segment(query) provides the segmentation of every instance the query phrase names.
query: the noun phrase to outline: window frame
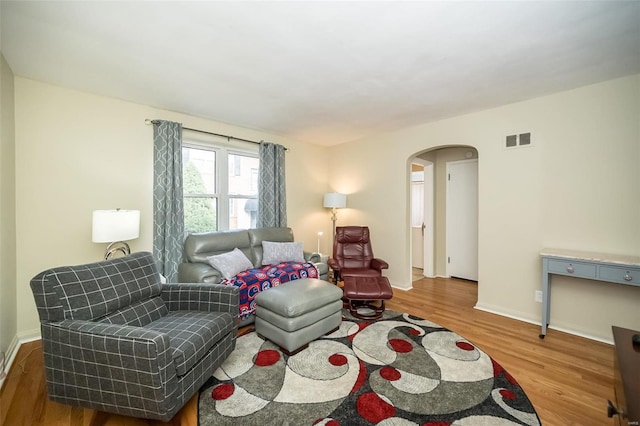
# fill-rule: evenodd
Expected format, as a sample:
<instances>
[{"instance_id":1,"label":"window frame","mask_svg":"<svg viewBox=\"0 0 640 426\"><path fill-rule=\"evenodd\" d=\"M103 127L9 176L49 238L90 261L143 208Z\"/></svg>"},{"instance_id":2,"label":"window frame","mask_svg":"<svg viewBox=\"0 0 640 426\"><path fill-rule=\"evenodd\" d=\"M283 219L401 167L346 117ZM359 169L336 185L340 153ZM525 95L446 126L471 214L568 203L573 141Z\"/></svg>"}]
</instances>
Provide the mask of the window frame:
<instances>
[{"instance_id":1,"label":"window frame","mask_svg":"<svg viewBox=\"0 0 640 426\"><path fill-rule=\"evenodd\" d=\"M256 187L256 195L242 194L229 194L229 174L230 170L229 161L229 155L235 155L249 157L259 159L259 146L256 144L254 150L248 147L244 148L230 145L226 140L222 141L204 141L193 138L183 138L182 148L203 150L215 152L215 186L213 194L183 194L183 200L186 198L208 198L215 199L217 207L216 218L216 229L211 231L224 231L229 230L230 218L230 201L235 198L259 200ZM184 161L182 166L184 174Z\"/></svg>"}]
</instances>

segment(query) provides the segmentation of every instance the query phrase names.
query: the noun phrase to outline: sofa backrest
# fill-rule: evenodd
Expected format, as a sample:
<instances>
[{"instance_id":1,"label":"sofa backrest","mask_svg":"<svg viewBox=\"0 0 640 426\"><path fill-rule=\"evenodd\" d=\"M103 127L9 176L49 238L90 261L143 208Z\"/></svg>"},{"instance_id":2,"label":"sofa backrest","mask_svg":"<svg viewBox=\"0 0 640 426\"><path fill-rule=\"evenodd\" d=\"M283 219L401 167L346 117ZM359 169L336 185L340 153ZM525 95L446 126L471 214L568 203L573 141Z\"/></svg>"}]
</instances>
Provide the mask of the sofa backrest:
<instances>
[{"instance_id":1,"label":"sofa backrest","mask_svg":"<svg viewBox=\"0 0 640 426\"><path fill-rule=\"evenodd\" d=\"M188 235L184 243L184 260L192 263L199 262L208 264L207 257L220 254L226 253L238 248L252 261L252 256L248 230L232 230L230 231L225 231L201 233L196 233Z\"/></svg>"},{"instance_id":2,"label":"sofa backrest","mask_svg":"<svg viewBox=\"0 0 640 426\"><path fill-rule=\"evenodd\" d=\"M262 241L283 242L293 242L294 238L291 228L285 227L274 227L272 228L260 228L245 230L237 230L190 234L186 239L184 245L184 260L193 263L197 262L209 264L206 257L229 252L237 248L244 252L244 253L254 266L261 266L262 262Z\"/></svg>"},{"instance_id":3,"label":"sofa backrest","mask_svg":"<svg viewBox=\"0 0 640 426\"><path fill-rule=\"evenodd\" d=\"M94 320L109 318L107 322L143 325L148 321L137 316L161 317L167 308L158 302L161 289L160 275L152 255L146 252L139 252L124 257L81 265L52 268L39 274L31 280L31 286L41 321L57 321L65 319Z\"/></svg>"},{"instance_id":4,"label":"sofa backrest","mask_svg":"<svg viewBox=\"0 0 640 426\"><path fill-rule=\"evenodd\" d=\"M271 228L262 228L250 229L249 232L250 243L253 257L250 258L254 265L258 266L262 265L263 254L262 241L279 242L294 242L294 237L291 228L285 227L273 227Z\"/></svg>"}]
</instances>

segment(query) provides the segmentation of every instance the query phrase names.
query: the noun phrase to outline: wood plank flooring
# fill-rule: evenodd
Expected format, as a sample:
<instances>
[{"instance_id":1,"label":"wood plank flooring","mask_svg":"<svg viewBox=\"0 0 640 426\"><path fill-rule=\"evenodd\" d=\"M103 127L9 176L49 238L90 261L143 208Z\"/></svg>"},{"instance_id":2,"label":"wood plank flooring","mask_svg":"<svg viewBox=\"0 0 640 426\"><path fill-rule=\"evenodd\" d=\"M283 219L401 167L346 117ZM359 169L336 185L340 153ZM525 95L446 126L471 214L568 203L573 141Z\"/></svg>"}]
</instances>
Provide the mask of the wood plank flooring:
<instances>
[{"instance_id":1,"label":"wood plank flooring","mask_svg":"<svg viewBox=\"0 0 640 426\"><path fill-rule=\"evenodd\" d=\"M549 329L545 340L538 339L539 330L537 326L473 309L477 299L477 284L455 279L422 279L413 282L413 289L409 291L395 290L393 299L388 302L387 308L404 312L433 321L463 336L491 356L518 380L532 402L544 426L595 425L613 425L612 420L606 417L606 400L613 400L613 346ZM96 412L92 410L72 407L52 402L47 399L40 340L22 345L0 393L0 424L8 426L30 425L83 425L129 426L142 425L167 425L161 422L144 420ZM173 418L172 425L197 426L197 397L195 397Z\"/></svg>"}]
</instances>

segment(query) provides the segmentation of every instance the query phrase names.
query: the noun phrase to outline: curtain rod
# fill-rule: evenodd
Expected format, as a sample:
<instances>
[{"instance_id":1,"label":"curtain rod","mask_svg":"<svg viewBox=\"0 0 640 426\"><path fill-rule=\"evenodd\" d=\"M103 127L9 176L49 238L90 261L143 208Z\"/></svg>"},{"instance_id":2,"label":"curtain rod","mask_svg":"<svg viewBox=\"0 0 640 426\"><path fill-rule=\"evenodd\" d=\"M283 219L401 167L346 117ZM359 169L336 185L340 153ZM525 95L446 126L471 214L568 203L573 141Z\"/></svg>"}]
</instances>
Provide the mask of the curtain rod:
<instances>
[{"instance_id":1,"label":"curtain rod","mask_svg":"<svg viewBox=\"0 0 640 426\"><path fill-rule=\"evenodd\" d=\"M182 127L183 130L193 131L195 132L212 135L227 138L228 141L232 139L245 142L256 144L260 144L261 142L236 137L202 130L186 127ZM155 120L145 119L145 124L149 125L153 124ZM285 150L289 150L286 148L285 146Z\"/></svg>"}]
</instances>

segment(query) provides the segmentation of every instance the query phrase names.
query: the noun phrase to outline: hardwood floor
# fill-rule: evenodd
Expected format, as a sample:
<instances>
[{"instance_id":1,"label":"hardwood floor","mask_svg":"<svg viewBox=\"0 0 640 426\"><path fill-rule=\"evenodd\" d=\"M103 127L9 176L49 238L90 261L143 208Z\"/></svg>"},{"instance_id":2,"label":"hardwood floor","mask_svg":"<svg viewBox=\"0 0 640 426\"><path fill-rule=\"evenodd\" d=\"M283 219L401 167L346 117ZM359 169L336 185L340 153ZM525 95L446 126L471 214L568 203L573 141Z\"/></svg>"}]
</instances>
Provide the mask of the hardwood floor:
<instances>
[{"instance_id":1,"label":"hardwood floor","mask_svg":"<svg viewBox=\"0 0 640 426\"><path fill-rule=\"evenodd\" d=\"M455 279L422 279L413 282L413 291L395 290L393 299L388 302L387 308L404 312L433 321L463 336L490 355L518 380L532 402L544 426L593 425L612 425L612 420L606 417L606 399L613 399L613 346L549 329L545 340L538 339L539 326L518 321L473 309L477 299L477 284ZM22 345L0 394L0 424L9 426L28 425L90 425L101 424L109 426L150 425L165 425L165 423L111 415L55 403L47 400L40 340ZM172 425L197 426L197 397L195 397L173 418Z\"/></svg>"}]
</instances>

